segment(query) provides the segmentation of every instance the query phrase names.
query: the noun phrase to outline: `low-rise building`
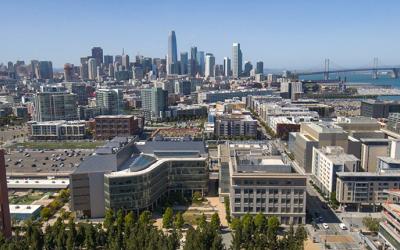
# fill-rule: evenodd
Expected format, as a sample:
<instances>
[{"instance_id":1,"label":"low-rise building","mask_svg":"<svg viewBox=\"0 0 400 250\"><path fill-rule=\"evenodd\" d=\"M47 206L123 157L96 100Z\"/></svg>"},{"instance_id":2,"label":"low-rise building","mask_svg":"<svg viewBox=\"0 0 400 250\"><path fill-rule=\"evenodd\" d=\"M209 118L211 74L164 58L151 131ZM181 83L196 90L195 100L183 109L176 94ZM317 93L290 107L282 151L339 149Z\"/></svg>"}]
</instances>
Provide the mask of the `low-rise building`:
<instances>
[{"instance_id":1,"label":"low-rise building","mask_svg":"<svg viewBox=\"0 0 400 250\"><path fill-rule=\"evenodd\" d=\"M97 149L94 155L84 160L75 172L71 174L71 208L80 216L85 215L91 217L103 217L106 209L133 211L137 212L156 208L161 198L173 192L177 192L184 195L192 196L194 192L207 193L208 175L207 155L203 141L148 141L136 142L134 138L128 138L116 137L103 147Z\"/></svg>"},{"instance_id":2,"label":"low-rise building","mask_svg":"<svg viewBox=\"0 0 400 250\"><path fill-rule=\"evenodd\" d=\"M40 212L42 207L41 205L13 205L9 204L11 218L18 221L29 220L34 220L40 216Z\"/></svg>"},{"instance_id":3,"label":"low-rise building","mask_svg":"<svg viewBox=\"0 0 400 250\"><path fill-rule=\"evenodd\" d=\"M117 136L132 136L140 133L139 122L135 116L131 115L102 115L95 118L95 138L102 140L106 139L110 139Z\"/></svg>"},{"instance_id":4,"label":"low-rise building","mask_svg":"<svg viewBox=\"0 0 400 250\"><path fill-rule=\"evenodd\" d=\"M241 137L252 138L256 138L257 134L257 120L253 119L250 115L239 113L233 113L231 114L225 114L217 116L214 123L214 133L217 138L237 138Z\"/></svg>"},{"instance_id":5,"label":"low-rise building","mask_svg":"<svg viewBox=\"0 0 400 250\"><path fill-rule=\"evenodd\" d=\"M36 122L36 121L29 122L28 125L29 135L32 140L75 140L84 139L86 135L86 126L85 121L80 120L72 121L59 120L59 121Z\"/></svg>"},{"instance_id":6,"label":"low-rise building","mask_svg":"<svg viewBox=\"0 0 400 250\"><path fill-rule=\"evenodd\" d=\"M249 213L254 215L260 212L269 216L277 216L282 224L300 224L305 223L306 203L306 177L296 172L286 160L279 155L272 155L271 144L263 142L243 143L234 143L227 142L218 146L218 154L220 169L219 193L220 197L229 197L231 214L234 218Z\"/></svg>"},{"instance_id":7,"label":"low-rise building","mask_svg":"<svg viewBox=\"0 0 400 250\"><path fill-rule=\"evenodd\" d=\"M354 207L360 210L365 206L369 207L371 206L377 208L387 200L388 196L385 190L396 189L400 188L400 173L381 173L359 172L337 172L336 193L336 200L343 206Z\"/></svg>"},{"instance_id":8,"label":"low-rise building","mask_svg":"<svg viewBox=\"0 0 400 250\"><path fill-rule=\"evenodd\" d=\"M379 224L378 238L383 239L385 246L381 249L393 250L400 249L400 192L398 188L394 190L387 190L389 197L388 201L382 204L383 208L382 214L384 219Z\"/></svg>"}]
</instances>

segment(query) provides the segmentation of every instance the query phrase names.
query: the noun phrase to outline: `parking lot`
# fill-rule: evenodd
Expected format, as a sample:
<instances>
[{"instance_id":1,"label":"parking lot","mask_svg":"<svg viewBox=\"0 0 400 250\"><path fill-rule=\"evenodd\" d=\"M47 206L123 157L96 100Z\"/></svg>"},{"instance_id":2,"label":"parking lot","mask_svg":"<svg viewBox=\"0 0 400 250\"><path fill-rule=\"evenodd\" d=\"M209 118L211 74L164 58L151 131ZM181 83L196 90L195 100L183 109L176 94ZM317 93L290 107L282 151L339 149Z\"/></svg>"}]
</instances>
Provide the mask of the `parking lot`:
<instances>
[{"instance_id":1,"label":"parking lot","mask_svg":"<svg viewBox=\"0 0 400 250\"><path fill-rule=\"evenodd\" d=\"M53 175L64 173L70 173L75 170L81 161L82 161L94 151L92 150L26 150L8 150L5 156L7 176L14 176L22 174L30 174L39 173Z\"/></svg>"}]
</instances>

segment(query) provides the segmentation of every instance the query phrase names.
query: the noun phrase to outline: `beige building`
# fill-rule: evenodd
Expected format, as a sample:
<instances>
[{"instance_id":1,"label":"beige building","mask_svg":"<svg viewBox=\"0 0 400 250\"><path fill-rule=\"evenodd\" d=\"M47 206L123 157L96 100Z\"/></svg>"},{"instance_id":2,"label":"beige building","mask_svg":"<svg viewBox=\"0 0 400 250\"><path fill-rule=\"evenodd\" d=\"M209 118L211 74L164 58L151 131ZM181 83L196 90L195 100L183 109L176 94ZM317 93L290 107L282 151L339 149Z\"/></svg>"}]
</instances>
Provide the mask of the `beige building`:
<instances>
[{"instance_id":1,"label":"beige building","mask_svg":"<svg viewBox=\"0 0 400 250\"><path fill-rule=\"evenodd\" d=\"M272 155L271 145L264 142L249 143L241 144L226 143L219 146L220 172L220 197L228 196L230 200L231 215L237 217L249 213L254 215L260 212L269 216L273 215L278 217L282 224L288 225L292 223L297 224L305 223L306 203L306 176L295 172L291 165L284 160L281 155Z\"/></svg>"},{"instance_id":2,"label":"beige building","mask_svg":"<svg viewBox=\"0 0 400 250\"><path fill-rule=\"evenodd\" d=\"M311 173L312 157L312 153L313 147L319 148L325 146L339 146L343 148L346 153L348 149L348 136L346 132L340 127L329 123L321 123L302 123L300 127L300 132L292 134L290 137L295 139L289 139L290 149L294 155L294 157L299 166L304 169L306 173Z\"/></svg>"},{"instance_id":3,"label":"beige building","mask_svg":"<svg viewBox=\"0 0 400 250\"><path fill-rule=\"evenodd\" d=\"M343 205L353 207L360 209L365 206L379 206L386 201L388 197L385 190L396 189L400 188L400 173L380 173L358 172L341 172L337 173L336 192L336 198L342 206Z\"/></svg>"},{"instance_id":4,"label":"beige building","mask_svg":"<svg viewBox=\"0 0 400 250\"><path fill-rule=\"evenodd\" d=\"M389 156L389 146L390 140L386 139L360 139L361 143L361 169L366 172L371 172L375 173L377 169L378 157L382 157Z\"/></svg>"}]
</instances>

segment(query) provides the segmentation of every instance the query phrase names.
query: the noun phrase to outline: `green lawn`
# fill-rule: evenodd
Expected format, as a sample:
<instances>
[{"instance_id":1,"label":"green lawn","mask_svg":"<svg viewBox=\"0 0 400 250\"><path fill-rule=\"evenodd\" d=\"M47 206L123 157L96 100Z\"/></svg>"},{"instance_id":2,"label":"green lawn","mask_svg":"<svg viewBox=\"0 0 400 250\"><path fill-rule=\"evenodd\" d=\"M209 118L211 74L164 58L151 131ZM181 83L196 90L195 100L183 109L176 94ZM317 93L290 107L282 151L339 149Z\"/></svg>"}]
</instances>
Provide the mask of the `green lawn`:
<instances>
[{"instance_id":1,"label":"green lawn","mask_svg":"<svg viewBox=\"0 0 400 250\"><path fill-rule=\"evenodd\" d=\"M18 143L13 145L12 147L17 147L21 146L25 148L36 149L93 149L97 147L97 146L101 146L105 144L105 142L103 141L95 141L91 142L87 141L59 141L55 142L43 141L27 141L29 142Z\"/></svg>"}]
</instances>

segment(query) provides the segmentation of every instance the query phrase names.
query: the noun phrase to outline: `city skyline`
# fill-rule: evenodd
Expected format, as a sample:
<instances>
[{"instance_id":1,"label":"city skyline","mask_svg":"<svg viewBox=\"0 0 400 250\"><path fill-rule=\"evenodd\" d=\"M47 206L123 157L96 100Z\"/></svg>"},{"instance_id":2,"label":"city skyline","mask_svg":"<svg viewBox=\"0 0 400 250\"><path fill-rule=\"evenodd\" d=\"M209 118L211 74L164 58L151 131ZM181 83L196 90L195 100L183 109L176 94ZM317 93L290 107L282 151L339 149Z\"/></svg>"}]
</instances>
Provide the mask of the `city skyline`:
<instances>
[{"instance_id":1,"label":"city skyline","mask_svg":"<svg viewBox=\"0 0 400 250\"><path fill-rule=\"evenodd\" d=\"M396 65L400 64L393 52L399 49L395 25L400 20L395 10L399 3L392 1L385 1L386 5L377 5L370 1L365 1L362 5L340 1L332 3L322 3L314 1L298 4L292 1L285 1L281 3L265 3L257 1L247 4L245 8L240 8L239 2L220 3L206 2L193 10L192 5L179 1L171 3L157 2L149 12L135 12L136 18L130 18L127 11L133 8L140 9L145 4L123 2L111 10L108 2L80 3L79 9L75 9L73 3L67 2L50 3L40 2L35 4L23 1L19 3L1 3L5 13L4 20L14 20L10 24L4 26L4 33L9 34L0 41L0 62L5 63L9 61L38 59L52 61L55 68L61 68L64 63L79 65L79 58L90 54L90 49L97 46L102 47L105 55L120 55L123 47L130 57L139 54L150 57L163 57L167 55L167 35L172 29L177 33L178 53L190 51L190 46L196 46L199 50L214 54L217 64L222 64L224 56L231 57L231 47L233 42L239 42L243 51L243 61L264 61L264 67L272 69L278 68L297 69L322 68L324 58L329 58L338 65L345 67L352 66L364 66L372 63L373 57L378 57L381 63L387 65ZM25 18L17 19L12 17L17 12ZM37 30L26 28L43 26L47 29ZM44 11L49 11L48 15L37 15ZM30 36L34 38L34 42L26 42ZM87 16L84 21L77 16ZM10 49L10 44L19 49ZM100 18L105 16L112 16L113 18ZM28 27L26 19L30 20ZM182 15L175 16L176 12Z\"/></svg>"}]
</instances>

